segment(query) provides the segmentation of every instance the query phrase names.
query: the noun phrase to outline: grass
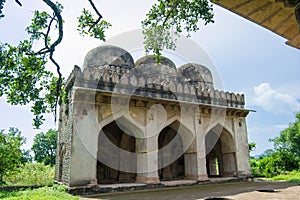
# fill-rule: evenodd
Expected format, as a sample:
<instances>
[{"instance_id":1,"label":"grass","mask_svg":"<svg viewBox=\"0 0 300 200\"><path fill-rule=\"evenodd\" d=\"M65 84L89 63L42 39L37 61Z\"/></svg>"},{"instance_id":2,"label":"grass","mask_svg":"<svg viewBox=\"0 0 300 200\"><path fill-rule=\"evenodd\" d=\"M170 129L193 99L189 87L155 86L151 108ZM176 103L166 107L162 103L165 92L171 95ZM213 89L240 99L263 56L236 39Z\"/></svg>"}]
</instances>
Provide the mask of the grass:
<instances>
[{"instance_id":1,"label":"grass","mask_svg":"<svg viewBox=\"0 0 300 200\"><path fill-rule=\"evenodd\" d=\"M285 174L281 174L276 176L271 179L273 180L284 180L288 182L293 183L300 184L300 172L298 171L291 171L293 172L288 172Z\"/></svg>"},{"instance_id":2,"label":"grass","mask_svg":"<svg viewBox=\"0 0 300 200\"><path fill-rule=\"evenodd\" d=\"M47 166L41 163L28 163L25 165L20 167L19 170L3 178L6 185L15 186L19 185L24 186L32 186L30 185L38 186L53 185L54 183L53 178L54 180L54 167Z\"/></svg>"},{"instance_id":3,"label":"grass","mask_svg":"<svg viewBox=\"0 0 300 200\"><path fill-rule=\"evenodd\" d=\"M55 186L49 187L46 186L38 189L10 192L0 191L0 199L19 200L29 200L27 199L34 200L57 200L61 199L66 200L78 200L78 197L73 196L69 194L66 192L66 188L63 186L57 185L53 185Z\"/></svg>"}]
</instances>

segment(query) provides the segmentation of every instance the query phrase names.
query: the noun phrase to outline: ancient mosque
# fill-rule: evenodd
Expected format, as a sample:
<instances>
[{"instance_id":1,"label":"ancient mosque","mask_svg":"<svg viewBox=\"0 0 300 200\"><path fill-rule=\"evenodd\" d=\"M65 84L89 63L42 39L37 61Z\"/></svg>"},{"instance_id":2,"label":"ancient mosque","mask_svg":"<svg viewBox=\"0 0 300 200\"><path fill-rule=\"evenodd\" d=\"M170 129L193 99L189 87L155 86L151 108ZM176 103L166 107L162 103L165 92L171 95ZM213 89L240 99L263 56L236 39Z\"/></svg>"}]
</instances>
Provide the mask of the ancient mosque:
<instances>
[{"instance_id":1,"label":"ancient mosque","mask_svg":"<svg viewBox=\"0 0 300 200\"><path fill-rule=\"evenodd\" d=\"M91 50L86 56L82 69L75 66L66 83L65 88L68 97L61 103L59 122L59 130L55 177L56 181L69 186L80 186L115 183L138 183L157 184L167 180L184 180L206 181L213 177L229 177L246 178L252 176L250 167L246 120L249 110L244 108L245 103L244 95L221 91L215 89L211 71L201 64L191 63L176 67L172 60L162 56L158 64L153 56L145 56L134 62L132 55L122 48L111 46L101 46Z\"/></svg>"}]
</instances>

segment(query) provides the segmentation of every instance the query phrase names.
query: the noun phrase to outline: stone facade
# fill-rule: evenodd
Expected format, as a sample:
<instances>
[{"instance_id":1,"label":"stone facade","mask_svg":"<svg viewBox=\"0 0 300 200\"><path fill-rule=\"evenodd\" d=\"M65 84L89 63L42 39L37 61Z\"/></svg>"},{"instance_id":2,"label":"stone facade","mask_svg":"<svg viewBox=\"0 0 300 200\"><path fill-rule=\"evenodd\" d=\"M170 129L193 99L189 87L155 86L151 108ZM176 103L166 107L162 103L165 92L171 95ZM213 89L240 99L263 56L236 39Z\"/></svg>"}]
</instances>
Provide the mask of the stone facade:
<instances>
[{"instance_id":1,"label":"stone facade","mask_svg":"<svg viewBox=\"0 0 300 200\"><path fill-rule=\"evenodd\" d=\"M126 51L120 48L112 46L101 46L90 51L85 58L83 70L75 66L67 81L65 88L67 99L61 105L60 111L58 144L55 176L55 180L69 186L78 186L94 184L125 182L158 183L163 180L186 179L204 181L211 177L218 176L251 177L251 172L249 158L246 119L249 111L244 108L244 95L215 90L212 75L209 69L202 65L189 63L178 68L170 59L162 57L158 65L153 56L146 56L134 62L132 56Z\"/></svg>"}]
</instances>

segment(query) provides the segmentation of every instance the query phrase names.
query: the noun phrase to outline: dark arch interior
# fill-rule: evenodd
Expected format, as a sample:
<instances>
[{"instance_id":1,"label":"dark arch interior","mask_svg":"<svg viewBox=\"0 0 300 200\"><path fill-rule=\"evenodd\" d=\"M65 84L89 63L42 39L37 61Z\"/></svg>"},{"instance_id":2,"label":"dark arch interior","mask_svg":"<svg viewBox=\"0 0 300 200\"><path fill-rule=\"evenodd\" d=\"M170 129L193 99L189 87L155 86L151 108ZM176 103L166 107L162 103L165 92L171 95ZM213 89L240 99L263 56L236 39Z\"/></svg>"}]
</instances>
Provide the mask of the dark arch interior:
<instances>
[{"instance_id":1,"label":"dark arch interior","mask_svg":"<svg viewBox=\"0 0 300 200\"><path fill-rule=\"evenodd\" d=\"M97 177L98 183L104 183L127 182L134 182L136 177L136 173L132 173L132 171L136 171L136 166L137 158L132 154L126 154L126 152L135 152L136 144L136 140L134 136L129 135L120 129L117 123L114 121L104 127L99 135L98 142L98 150L97 173ZM121 171L117 168L108 166L100 160L106 160L115 164L113 166L127 165L125 167L129 171ZM123 153L120 149L124 150Z\"/></svg>"},{"instance_id":2,"label":"dark arch interior","mask_svg":"<svg viewBox=\"0 0 300 200\"><path fill-rule=\"evenodd\" d=\"M184 178L184 161L183 142L181 137L179 133L169 126L162 130L158 138L158 146L159 150L158 157L158 169L159 167L158 173L160 180L173 180L180 179ZM178 158L176 158L176 155L182 155ZM164 148L163 150L160 149Z\"/></svg>"}]
</instances>

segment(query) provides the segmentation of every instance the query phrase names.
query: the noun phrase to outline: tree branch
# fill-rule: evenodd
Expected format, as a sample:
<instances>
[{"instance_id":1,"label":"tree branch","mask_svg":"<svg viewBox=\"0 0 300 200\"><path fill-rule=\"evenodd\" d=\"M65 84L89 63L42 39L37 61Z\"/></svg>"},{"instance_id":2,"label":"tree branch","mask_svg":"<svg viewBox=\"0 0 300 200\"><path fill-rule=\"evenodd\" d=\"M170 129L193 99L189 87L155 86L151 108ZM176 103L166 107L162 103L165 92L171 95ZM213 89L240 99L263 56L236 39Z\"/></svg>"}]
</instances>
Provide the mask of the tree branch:
<instances>
[{"instance_id":1,"label":"tree branch","mask_svg":"<svg viewBox=\"0 0 300 200\"><path fill-rule=\"evenodd\" d=\"M22 6L22 4L19 0L15 0L16 3L20 6Z\"/></svg>"},{"instance_id":2,"label":"tree branch","mask_svg":"<svg viewBox=\"0 0 300 200\"><path fill-rule=\"evenodd\" d=\"M94 10L97 14L98 15L98 19L94 22L93 22L91 27L89 28L88 32L90 32L94 26L96 26L100 21L103 17L98 10L92 0L88 0Z\"/></svg>"},{"instance_id":3,"label":"tree branch","mask_svg":"<svg viewBox=\"0 0 300 200\"><path fill-rule=\"evenodd\" d=\"M48 42L47 39L48 39L52 24L55 19L55 15L56 16L55 14L51 19L49 23L47 31L45 35L43 36L45 37L44 42L46 49L48 49L50 52L51 50L47 42Z\"/></svg>"},{"instance_id":4,"label":"tree branch","mask_svg":"<svg viewBox=\"0 0 300 200\"><path fill-rule=\"evenodd\" d=\"M176 7L179 5L179 1L176 1L176 2L171 9L170 12L169 11L162 25L163 26L164 26L171 15Z\"/></svg>"},{"instance_id":5,"label":"tree branch","mask_svg":"<svg viewBox=\"0 0 300 200\"><path fill-rule=\"evenodd\" d=\"M48 50L49 50L50 54L50 59L55 66L56 66L56 70L58 74L58 78L56 92L56 98L54 116L56 121L57 116L56 107L58 105L58 101L60 94L61 87L62 81L62 75L60 71L60 67L53 57L53 54L57 45L62 41L63 35L63 22L62 17L60 13L61 12L57 6L58 5L54 4L51 0L43 0L53 11L54 12L54 16L51 20L46 34L45 41L45 45ZM49 46L48 47L47 40L50 30L50 25L51 25L55 18L57 18L58 28L59 34L58 32L58 37L54 43Z\"/></svg>"},{"instance_id":6,"label":"tree branch","mask_svg":"<svg viewBox=\"0 0 300 200\"><path fill-rule=\"evenodd\" d=\"M103 17L97 9L92 0L88 0L91 5L93 8L95 12L96 12L100 19L103 18Z\"/></svg>"},{"instance_id":7,"label":"tree branch","mask_svg":"<svg viewBox=\"0 0 300 200\"><path fill-rule=\"evenodd\" d=\"M63 35L63 22L62 17L60 13L60 11L56 5L50 0L43 0L53 11L58 21L58 28L59 34L57 40L50 46L50 50L53 51L55 51L55 47L62 41Z\"/></svg>"}]
</instances>

